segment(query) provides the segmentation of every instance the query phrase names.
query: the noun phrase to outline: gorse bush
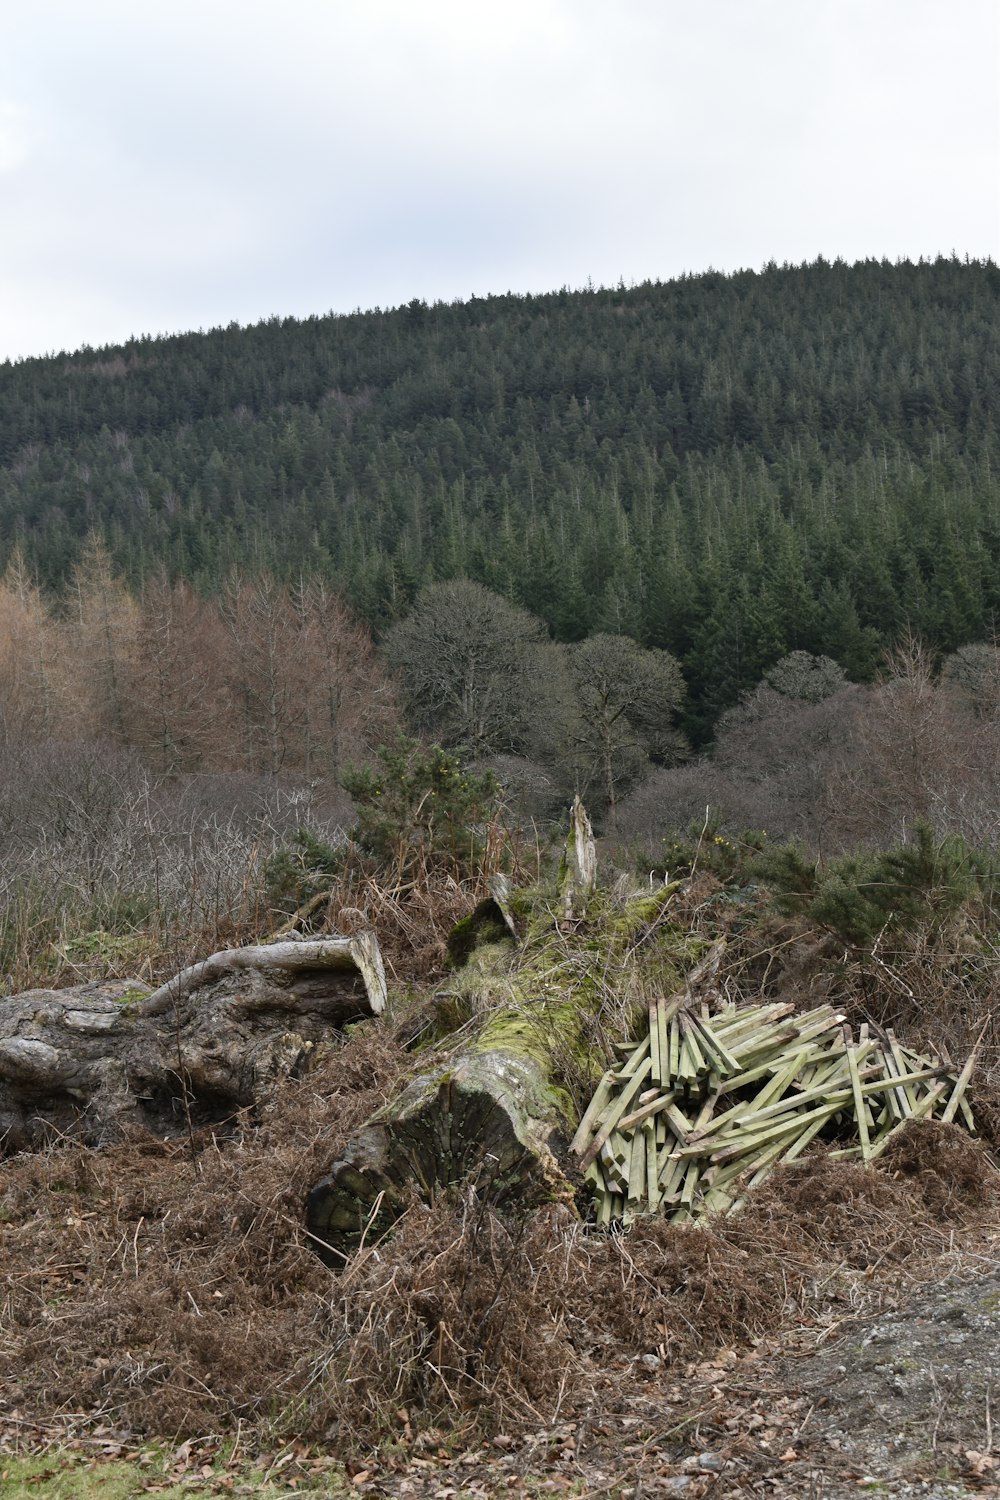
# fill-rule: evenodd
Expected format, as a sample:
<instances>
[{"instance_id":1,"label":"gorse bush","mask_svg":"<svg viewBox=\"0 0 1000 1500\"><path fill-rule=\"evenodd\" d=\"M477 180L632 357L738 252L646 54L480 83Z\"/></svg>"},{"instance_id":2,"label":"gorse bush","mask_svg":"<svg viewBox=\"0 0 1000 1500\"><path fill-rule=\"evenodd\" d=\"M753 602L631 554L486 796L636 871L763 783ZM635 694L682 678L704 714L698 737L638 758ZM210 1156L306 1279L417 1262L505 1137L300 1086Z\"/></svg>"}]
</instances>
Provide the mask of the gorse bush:
<instances>
[{"instance_id":1,"label":"gorse bush","mask_svg":"<svg viewBox=\"0 0 1000 1500\"><path fill-rule=\"evenodd\" d=\"M486 827L500 809L500 786L491 772L479 775L463 770L458 755L435 745L425 748L417 741L401 735L391 744L379 748L375 767L354 768L343 775L342 784L356 803L357 814L352 836L357 848L403 880L432 867L460 879L475 874L484 850Z\"/></svg>"},{"instance_id":2,"label":"gorse bush","mask_svg":"<svg viewBox=\"0 0 1000 1500\"><path fill-rule=\"evenodd\" d=\"M767 845L767 831L754 829L725 832L721 809L715 806L707 806L702 819L691 822L683 832L678 831L660 841L656 868L662 870L665 879L684 878L699 871L710 874L723 884L745 885L753 881L756 858ZM634 855L642 865L641 849L637 849Z\"/></svg>"},{"instance_id":3,"label":"gorse bush","mask_svg":"<svg viewBox=\"0 0 1000 1500\"><path fill-rule=\"evenodd\" d=\"M910 842L889 850L852 853L823 865L808 858L797 845L787 844L761 852L753 865L757 879L773 889L776 908L785 915L802 915L857 946L871 946L881 933L923 928L931 941L970 904L995 913L1000 879L1000 868L994 858L969 847L958 834L939 838L929 824L917 822Z\"/></svg>"},{"instance_id":4,"label":"gorse bush","mask_svg":"<svg viewBox=\"0 0 1000 1500\"><path fill-rule=\"evenodd\" d=\"M276 911L293 912L330 887L331 883L344 868L346 842L335 845L320 838L308 828L299 826L293 834L268 860L265 867L265 883L267 899Z\"/></svg>"}]
</instances>

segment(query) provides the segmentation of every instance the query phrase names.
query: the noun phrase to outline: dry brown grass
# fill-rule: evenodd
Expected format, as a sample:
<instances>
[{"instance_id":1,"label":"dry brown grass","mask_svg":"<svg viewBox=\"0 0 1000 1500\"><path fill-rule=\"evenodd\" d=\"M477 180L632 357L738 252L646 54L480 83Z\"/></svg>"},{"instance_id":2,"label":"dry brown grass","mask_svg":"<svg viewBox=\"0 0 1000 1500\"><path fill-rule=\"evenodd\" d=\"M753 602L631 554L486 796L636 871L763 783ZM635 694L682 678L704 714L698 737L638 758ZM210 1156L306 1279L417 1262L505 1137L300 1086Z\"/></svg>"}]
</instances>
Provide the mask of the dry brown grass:
<instances>
[{"instance_id":1,"label":"dry brown grass","mask_svg":"<svg viewBox=\"0 0 1000 1500\"><path fill-rule=\"evenodd\" d=\"M193 1159L187 1143L136 1143L99 1152L67 1145L42 1155L16 1157L3 1164L0 1197L0 1256L3 1266L0 1354L0 1382L12 1402L35 1413L85 1408L109 1413L139 1431L174 1434L225 1430L239 1420L262 1422L296 1394L296 1360L301 1350L313 1346L330 1290L329 1276L308 1247L300 1225L305 1186L390 1090L405 1057L392 1039L374 1028L363 1029L353 1041L331 1053L310 1077L287 1088L257 1128L238 1120L228 1140L202 1135Z\"/></svg>"},{"instance_id":2,"label":"dry brown grass","mask_svg":"<svg viewBox=\"0 0 1000 1500\"><path fill-rule=\"evenodd\" d=\"M388 975L398 983L426 982L440 976L447 965L447 936L487 893L486 872L469 879L458 879L449 874L427 870L417 877L401 882L386 880L385 875L349 871L332 890L325 914L328 928L346 934L366 929L376 930Z\"/></svg>"},{"instance_id":3,"label":"dry brown grass","mask_svg":"<svg viewBox=\"0 0 1000 1500\"><path fill-rule=\"evenodd\" d=\"M986 1154L953 1127L914 1128L874 1171L818 1157L778 1175L734 1218L697 1230L641 1220L627 1235L595 1235L556 1206L513 1217L499 1215L469 1192L410 1208L390 1240L365 1246L339 1278L322 1266L301 1228L304 1193L371 1111L395 1089L409 1058L386 1028L367 1022L305 1079L289 1084L258 1125L237 1120L228 1138L202 1136L194 1159L188 1145L140 1142L97 1153L67 1143L45 1155L9 1159L0 1176L0 1381L8 1403L35 1418L82 1410L142 1434L193 1436L242 1432L250 1443L304 1435L349 1451L437 1426L514 1430L586 1403L607 1363L649 1352L683 1363L716 1348L759 1338L803 1305L831 1267L902 1262L932 1225L964 1223L993 1190Z\"/></svg>"},{"instance_id":4,"label":"dry brown grass","mask_svg":"<svg viewBox=\"0 0 1000 1500\"><path fill-rule=\"evenodd\" d=\"M929 1120L921 1125L912 1123L893 1138L883 1155L883 1170L908 1189L930 1213L940 1218L959 1219L965 1214L995 1205L998 1195L996 1176L982 1147L961 1130Z\"/></svg>"}]
</instances>

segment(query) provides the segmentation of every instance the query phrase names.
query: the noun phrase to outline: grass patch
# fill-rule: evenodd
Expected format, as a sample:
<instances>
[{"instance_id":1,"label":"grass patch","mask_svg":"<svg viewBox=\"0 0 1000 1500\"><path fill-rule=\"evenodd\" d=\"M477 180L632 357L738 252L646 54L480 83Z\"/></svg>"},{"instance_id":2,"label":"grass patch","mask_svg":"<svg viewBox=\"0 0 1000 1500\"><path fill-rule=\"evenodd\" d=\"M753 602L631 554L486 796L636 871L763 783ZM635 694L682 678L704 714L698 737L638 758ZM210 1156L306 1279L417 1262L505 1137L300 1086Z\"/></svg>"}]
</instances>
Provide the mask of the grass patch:
<instances>
[{"instance_id":1,"label":"grass patch","mask_svg":"<svg viewBox=\"0 0 1000 1500\"><path fill-rule=\"evenodd\" d=\"M214 1463L192 1461L181 1451L147 1450L133 1459L104 1459L58 1449L27 1457L0 1456L0 1487L5 1500L86 1500L129 1500L140 1495L155 1495L163 1500L198 1500L202 1497L251 1496L272 1500L294 1493L333 1496L349 1492L350 1482L341 1467L328 1460L282 1460L283 1454L270 1463L246 1463L235 1467L220 1460Z\"/></svg>"}]
</instances>

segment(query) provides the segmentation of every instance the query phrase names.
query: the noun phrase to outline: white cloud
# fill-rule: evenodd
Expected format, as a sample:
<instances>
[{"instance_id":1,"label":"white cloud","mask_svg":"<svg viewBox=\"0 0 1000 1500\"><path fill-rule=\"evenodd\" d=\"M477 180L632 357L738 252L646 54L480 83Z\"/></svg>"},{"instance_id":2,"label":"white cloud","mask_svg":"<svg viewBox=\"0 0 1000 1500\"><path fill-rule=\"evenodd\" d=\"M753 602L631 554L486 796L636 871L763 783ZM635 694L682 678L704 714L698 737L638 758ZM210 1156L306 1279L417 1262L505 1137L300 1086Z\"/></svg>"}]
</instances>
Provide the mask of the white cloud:
<instances>
[{"instance_id":1,"label":"white cloud","mask_svg":"<svg viewBox=\"0 0 1000 1500\"><path fill-rule=\"evenodd\" d=\"M32 145L33 131L28 113L11 100L0 98L0 175L13 173L23 166L30 158Z\"/></svg>"}]
</instances>

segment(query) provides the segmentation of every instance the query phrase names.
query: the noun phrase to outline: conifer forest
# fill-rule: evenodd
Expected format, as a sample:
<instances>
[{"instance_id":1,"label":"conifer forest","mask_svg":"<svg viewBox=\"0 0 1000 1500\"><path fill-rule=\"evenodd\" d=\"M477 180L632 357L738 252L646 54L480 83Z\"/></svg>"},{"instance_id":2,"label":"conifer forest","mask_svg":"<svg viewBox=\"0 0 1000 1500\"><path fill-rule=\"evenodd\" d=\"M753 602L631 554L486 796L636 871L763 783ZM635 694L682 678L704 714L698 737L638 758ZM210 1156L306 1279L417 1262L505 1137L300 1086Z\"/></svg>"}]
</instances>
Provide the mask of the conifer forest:
<instances>
[{"instance_id":1,"label":"conifer forest","mask_svg":"<svg viewBox=\"0 0 1000 1500\"><path fill-rule=\"evenodd\" d=\"M323 581L380 640L429 583L469 578L528 611L561 643L612 632L673 655L685 675L684 730L694 744L706 743L719 716L784 656L798 650L832 657L855 682L871 679L884 649L908 629L941 654L992 636L1000 599L997 422L1000 399L1000 272L992 262L816 263L540 296L511 295L221 329L0 366L0 549L19 552L34 582L62 596L89 540L101 539L115 571L132 591L182 579L202 597L217 595L236 569L289 583Z\"/></svg>"}]
</instances>

